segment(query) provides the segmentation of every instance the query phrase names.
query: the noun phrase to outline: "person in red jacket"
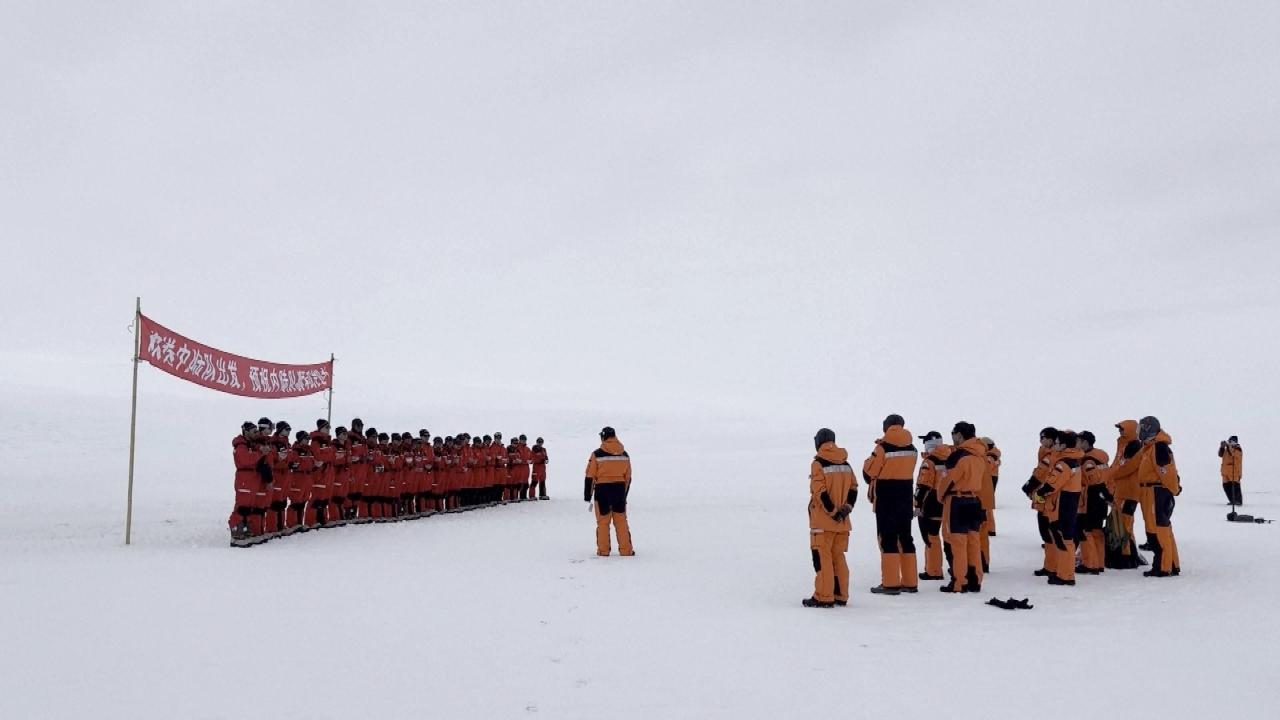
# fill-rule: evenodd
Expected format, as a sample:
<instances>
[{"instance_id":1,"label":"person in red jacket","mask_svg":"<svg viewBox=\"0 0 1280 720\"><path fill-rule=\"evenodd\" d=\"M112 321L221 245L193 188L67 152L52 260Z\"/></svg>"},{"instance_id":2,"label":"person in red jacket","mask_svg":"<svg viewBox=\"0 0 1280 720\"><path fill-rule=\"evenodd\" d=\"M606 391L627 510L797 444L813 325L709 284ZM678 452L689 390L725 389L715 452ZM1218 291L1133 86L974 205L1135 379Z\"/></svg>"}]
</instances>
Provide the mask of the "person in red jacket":
<instances>
[{"instance_id":1,"label":"person in red jacket","mask_svg":"<svg viewBox=\"0 0 1280 720\"><path fill-rule=\"evenodd\" d=\"M335 471L331 495L330 510L328 524L344 524L348 515L347 496L350 485L349 444L348 433L345 427L339 426L335 432L333 465Z\"/></svg>"},{"instance_id":2,"label":"person in red jacket","mask_svg":"<svg viewBox=\"0 0 1280 720\"><path fill-rule=\"evenodd\" d=\"M290 533L295 532L302 527L305 520L305 510L315 470L314 458L310 444L309 434L305 431L298 431L295 442L286 460L288 473L287 499L289 503L287 529Z\"/></svg>"},{"instance_id":3,"label":"person in red jacket","mask_svg":"<svg viewBox=\"0 0 1280 720\"><path fill-rule=\"evenodd\" d=\"M268 493L269 508L265 518L264 531L269 535L276 535L282 532L287 526L286 512L288 504L288 461L291 443L289 437L290 427L287 422L281 421L276 424L275 431L267 440L272 452L267 461L271 463L274 480Z\"/></svg>"},{"instance_id":4,"label":"person in red jacket","mask_svg":"<svg viewBox=\"0 0 1280 720\"><path fill-rule=\"evenodd\" d=\"M315 463L310 491L307 499L304 521L305 528L314 529L325 523L328 515L335 470L334 465L335 451L329 440L327 432L323 430L313 434L312 451Z\"/></svg>"},{"instance_id":5,"label":"person in red jacket","mask_svg":"<svg viewBox=\"0 0 1280 720\"><path fill-rule=\"evenodd\" d=\"M232 440L235 473L234 485L235 500L229 522L232 544L237 544L262 533L262 516L255 503L255 491L262 482L259 472L259 463L263 456L256 441L257 429L253 422L242 423L241 433Z\"/></svg>"},{"instance_id":6,"label":"person in red jacket","mask_svg":"<svg viewBox=\"0 0 1280 720\"><path fill-rule=\"evenodd\" d=\"M499 433L490 447L490 453L494 469L494 480L495 494L498 500L504 504L508 502L514 501L510 486L510 470L508 448L501 442L501 434Z\"/></svg>"},{"instance_id":7,"label":"person in red jacket","mask_svg":"<svg viewBox=\"0 0 1280 720\"><path fill-rule=\"evenodd\" d=\"M350 502L349 519L363 521L369 517L369 498L365 497L369 486L369 476L371 472L370 441L368 433L357 429L353 426L348 435L351 445L348 453L349 473L348 498Z\"/></svg>"},{"instance_id":8,"label":"person in red jacket","mask_svg":"<svg viewBox=\"0 0 1280 720\"><path fill-rule=\"evenodd\" d=\"M422 470L422 477L417 490L417 498L415 508L416 512L436 512L435 497L435 448L439 444L423 440L419 465Z\"/></svg>"},{"instance_id":9,"label":"person in red jacket","mask_svg":"<svg viewBox=\"0 0 1280 720\"><path fill-rule=\"evenodd\" d=\"M546 483L547 473L546 467L549 462L549 456L542 437L538 437L531 451L532 474L529 492L532 497L536 485L538 500L544 500L548 499Z\"/></svg>"},{"instance_id":10,"label":"person in red jacket","mask_svg":"<svg viewBox=\"0 0 1280 720\"><path fill-rule=\"evenodd\" d=\"M428 507L435 512L440 512L446 509L445 502L447 490L447 464L444 439L438 436L433 439L429 454L429 480Z\"/></svg>"},{"instance_id":11,"label":"person in red jacket","mask_svg":"<svg viewBox=\"0 0 1280 720\"><path fill-rule=\"evenodd\" d=\"M528 484L520 482L520 470L524 465L520 460L520 439L514 437L507 447L507 495L511 497L512 502L520 502L525 500L525 493L521 490Z\"/></svg>"}]
</instances>

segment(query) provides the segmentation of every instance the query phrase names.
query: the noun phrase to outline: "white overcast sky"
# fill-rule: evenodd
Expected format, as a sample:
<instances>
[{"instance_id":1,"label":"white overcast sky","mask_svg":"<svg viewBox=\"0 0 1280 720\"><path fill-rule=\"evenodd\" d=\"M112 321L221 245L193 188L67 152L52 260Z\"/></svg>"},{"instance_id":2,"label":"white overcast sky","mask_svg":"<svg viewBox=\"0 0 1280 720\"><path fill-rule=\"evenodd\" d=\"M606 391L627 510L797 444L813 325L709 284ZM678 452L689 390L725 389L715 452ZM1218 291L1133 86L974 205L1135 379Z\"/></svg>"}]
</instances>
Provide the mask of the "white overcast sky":
<instances>
[{"instance_id":1,"label":"white overcast sky","mask_svg":"<svg viewBox=\"0 0 1280 720\"><path fill-rule=\"evenodd\" d=\"M1098 423L1153 410L1261 435L1275 405L1280 200L1280 2L743 3L739 2L6 2L0 3L0 304L0 388L127 394L133 297L158 322L230 352L291 363L339 357L335 376L347 407L388 402L574 407L601 413L626 408L710 410L816 420L837 413L877 420L891 410L1040 425L1067 416ZM179 381L148 370L147 392L183 394Z\"/></svg>"}]
</instances>

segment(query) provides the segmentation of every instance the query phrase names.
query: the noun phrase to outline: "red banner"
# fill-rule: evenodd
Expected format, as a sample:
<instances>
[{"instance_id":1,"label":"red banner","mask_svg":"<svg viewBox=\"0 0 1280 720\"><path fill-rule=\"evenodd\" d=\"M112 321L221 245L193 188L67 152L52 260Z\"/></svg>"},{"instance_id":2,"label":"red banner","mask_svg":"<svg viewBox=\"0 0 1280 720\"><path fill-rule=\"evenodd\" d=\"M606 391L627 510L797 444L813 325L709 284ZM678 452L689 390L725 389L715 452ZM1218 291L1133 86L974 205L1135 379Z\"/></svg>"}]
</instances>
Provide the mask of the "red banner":
<instances>
[{"instance_id":1,"label":"red banner","mask_svg":"<svg viewBox=\"0 0 1280 720\"><path fill-rule=\"evenodd\" d=\"M260 398L284 398L304 396L330 389L332 381L332 360L311 365L293 365L260 361L228 353L206 346L176 333L140 314L140 359L172 375L208 388L242 396Z\"/></svg>"}]
</instances>

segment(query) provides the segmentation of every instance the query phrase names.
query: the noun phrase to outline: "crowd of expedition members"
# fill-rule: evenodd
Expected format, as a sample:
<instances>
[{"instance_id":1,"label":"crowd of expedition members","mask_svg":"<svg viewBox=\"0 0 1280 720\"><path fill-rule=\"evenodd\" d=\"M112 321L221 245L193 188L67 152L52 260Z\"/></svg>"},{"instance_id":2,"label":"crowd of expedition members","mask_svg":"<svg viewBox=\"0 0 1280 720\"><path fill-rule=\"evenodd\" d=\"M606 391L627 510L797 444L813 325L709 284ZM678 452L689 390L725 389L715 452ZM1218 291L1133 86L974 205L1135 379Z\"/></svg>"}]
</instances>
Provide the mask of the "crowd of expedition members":
<instances>
[{"instance_id":1,"label":"crowd of expedition members","mask_svg":"<svg viewBox=\"0 0 1280 720\"><path fill-rule=\"evenodd\" d=\"M229 519L232 546L249 546L298 531L356 523L388 522L528 500L545 500L548 454L541 437L531 447L523 434L504 444L502 433L475 437L467 433L433 438L428 430L386 434L353 418L350 426L331 429L328 420L317 420L315 430L293 432L288 422L261 418L257 424L245 422L232 442L235 468L235 504Z\"/></svg>"},{"instance_id":2,"label":"crowd of expedition members","mask_svg":"<svg viewBox=\"0 0 1280 720\"><path fill-rule=\"evenodd\" d=\"M1095 434L1047 427L1041 431L1037 465L1022 489L1035 513L1043 546L1043 566L1034 572L1053 586L1075 586L1077 574L1097 575L1106 568L1131 569L1147 564L1139 549L1154 553L1146 577L1160 578L1180 575L1180 562L1171 519L1181 486L1170 437L1156 417L1118 422L1115 461L1097 447ZM944 593L979 593L992 556L989 538L996 535L994 510L1002 453L990 438L978 437L974 424L963 421L954 424L948 444L936 430L919 437L924 451L918 450L900 414L885 418L882 435L863 464L861 473L874 511L881 562L881 582L870 592L887 595L918 592L919 581L946 581L940 588ZM837 446L834 432L823 427L814 437L816 452L810 471L810 546L816 575L814 595L802 601L806 607L846 606L849 593L849 572L845 558L851 526L849 516L858 499L859 484L846 450ZM1240 504L1241 450L1236 436L1221 444L1223 483L1229 502ZM917 520L925 554L923 572L917 573L917 553L911 527L913 517ZM1146 542L1139 546L1133 532L1136 511L1142 511ZM949 577L942 575L945 558Z\"/></svg>"}]
</instances>

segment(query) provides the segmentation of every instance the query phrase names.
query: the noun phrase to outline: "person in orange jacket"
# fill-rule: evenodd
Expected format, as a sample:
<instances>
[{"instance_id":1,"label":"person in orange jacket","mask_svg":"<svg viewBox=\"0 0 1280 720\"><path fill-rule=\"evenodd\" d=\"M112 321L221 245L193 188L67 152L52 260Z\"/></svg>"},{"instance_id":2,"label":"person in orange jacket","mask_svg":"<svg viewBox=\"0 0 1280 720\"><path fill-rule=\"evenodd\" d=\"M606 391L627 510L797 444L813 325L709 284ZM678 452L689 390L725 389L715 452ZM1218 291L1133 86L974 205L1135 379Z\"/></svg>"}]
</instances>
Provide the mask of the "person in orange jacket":
<instances>
[{"instance_id":1,"label":"person in orange jacket","mask_svg":"<svg viewBox=\"0 0 1280 720\"><path fill-rule=\"evenodd\" d=\"M1153 552L1152 569L1143 573L1149 577L1166 577L1180 574L1180 561L1171 521L1176 497L1181 491L1180 480L1171 445L1172 439L1162 428L1158 418L1148 416L1139 421L1137 444L1141 445L1134 451L1132 442L1126 450L1126 457L1138 460L1137 478L1145 520L1148 507L1150 508L1152 521L1148 524L1148 542Z\"/></svg>"},{"instance_id":2,"label":"person in orange jacket","mask_svg":"<svg viewBox=\"0 0 1280 720\"><path fill-rule=\"evenodd\" d=\"M941 535L944 508L938 494L938 488L945 470L946 459L951 454L951 446L942 443L942 435L936 431L931 431L923 436L919 436L923 443L924 455L918 471L914 505L925 550L924 571L917 576L921 580L944 580L942 563L944 552Z\"/></svg>"},{"instance_id":3,"label":"person in orange jacket","mask_svg":"<svg viewBox=\"0 0 1280 720\"><path fill-rule=\"evenodd\" d=\"M1054 462L1052 470L1043 483L1034 491L1033 500L1044 509L1040 511L1048 519L1052 542L1046 544L1044 566L1049 584L1075 586L1076 547L1075 540L1080 498L1083 486L1080 467L1084 454L1078 447L1077 433L1069 430L1059 431L1054 450Z\"/></svg>"},{"instance_id":4,"label":"person in orange jacket","mask_svg":"<svg viewBox=\"0 0 1280 720\"><path fill-rule=\"evenodd\" d=\"M872 504L876 518L877 533L881 554L881 584L870 589L875 594L897 595L902 592L915 593L918 585L916 551L912 535L911 522L913 515L913 483L918 452L913 444L910 432L904 428L905 422L901 415L891 414L882 423L884 434L876 443L871 455L863 464L863 474L868 486L868 497Z\"/></svg>"},{"instance_id":5,"label":"person in orange jacket","mask_svg":"<svg viewBox=\"0 0 1280 720\"><path fill-rule=\"evenodd\" d=\"M977 438L975 425L961 420L952 429L953 450L946 461L946 472L941 481L939 495L947 506L945 512L951 550L951 582L939 588L942 592L953 593L980 592L983 578L980 548L979 531L985 519L979 496L987 469L985 445Z\"/></svg>"},{"instance_id":6,"label":"person in orange jacket","mask_svg":"<svg viewBox=\"0 0 1280 720\"><path fill-rule=\"evenodd\" d=\"M1224 491L1230 504L1234 506L1243 505L1242 490L1242 475L1243 451L1239 443L1238 437L1233 435L1228 440L1221 442L1218 454L1220 458L1222 482Z\"/></svg>"},{"instance_id":7,"label":"person in orange jacket","mask_svg":"<svg viewBox=\"0 0 1280 720\"><path fill-rule=\"evenodd\" d=\"M817 431L814 438L816 454L811 464L809 479L810 501L808 506L811 554L816 575L813 595L801 601L805 607L827 608L847 605L849 585L849 571L845 555L851 530L850 514L856 504L858 491L857 479L848 461L848 452L837 446L834 432L826 427Z\"/></svg>"},{"instance_id":8,"label":"person in orange jacket","mask_svg":"<svg viewBox=\"0 0 1280 720\"><path fill-rule=\"evenodd\" d=\"M611 553L610 538L610 523L614 527L620 556L631 556L635 555L627 515L627 502L632 476L632 471L630 458L623 445L618 439L614 428L606 426L598 433L602 444L589 458L584 477L584 500L590 503L594 499L594 507L597 523L596 535L597 555L607 556Z\"/></svg>"},{"instance_id":9,"label":"person in orange jacket","mask_svg":"<svg viewBox=\"0 0 1280 720\"><path fill-rule=\"evenodd\" d=\"M1136 475L1139 463L1132 461L1126 452L1132 447L1136 450L1138 422L1134 420L1125 420L1114 424L1118 431L1117 448L1112 465L1108 471L1108 478L1114 494L1114 501L1122 527L1129 540L1117 553L1108 549L1106 566L1116 569L1133 569L1139 567L1141 560L1134 531L1135 514L1139 506L1140 495Z\"/></svg>"},{"instance_id":10,"label":"person in orange jacket","mask_svg":"<svg viewBox=\"0 0 1280 720\"><path fill-rule=\"evenodd\" d=\"M997 535L995 516L994 512L995 504L995 496L998 486L999 475L1002 462L1002 452L991 438L983 437L982 440L988 448L987 459L990 477L990 495L991 509L988 513L987 522L987 535L993 537Z\"/></svg>"},{"instance_id":11,"label":"person in orange jacket","mask_svg":"<svg viewBox=\"0 0 1280 720\"><path fill-rule=\"evenodd\" d=\"M1049 520L1043 512L1043 505L1035 502L1035 491L1043 485L1052 471L1056 444L1059 431L1052 426L1044 428L1040 433L1037 464L1028 480L1022 487L1022 491L1031 502L1031 508L1037 512L1037 525L1042 542L1042 548L1047 548L1053 541ZM1033 573L1037 576L1049 576L1050 569L1043 567Z\"/></svg>"},{"instance_id":12,"label":"person in orange jacket","mask_svg":"<svg viewBox=\"0 0 1280 720\"><path fill-rule=\"evenodd\" d=\"M1084 490L1082 501L1083 514L1079 518L1077 537L1080 548L1080 562L1076 569L1077 574L1097 575L1104 571L1106 547L1104 529L1105 520L1109 513L1109 506L1114 498L1108 486L1108 471L1109 457L1104 451L1095 447L1096 437L1092 432L1084 431L1078 434L1078 447L1083 453L1081 468Z\"/></svg>"},{"instance_id":13,"label":"person in orange jacket","mask_svg":"<svg viewBox=\"0 0 1280 720\"><path fill-rule=\"evenodd\" d=\"M529 494L533 494L535 484L539 501L548 499L546 484L546 467L549 462L549 457L542 437L536 439L534 447L531 449L532 475Z\"/></svg>"}]
</instances>

